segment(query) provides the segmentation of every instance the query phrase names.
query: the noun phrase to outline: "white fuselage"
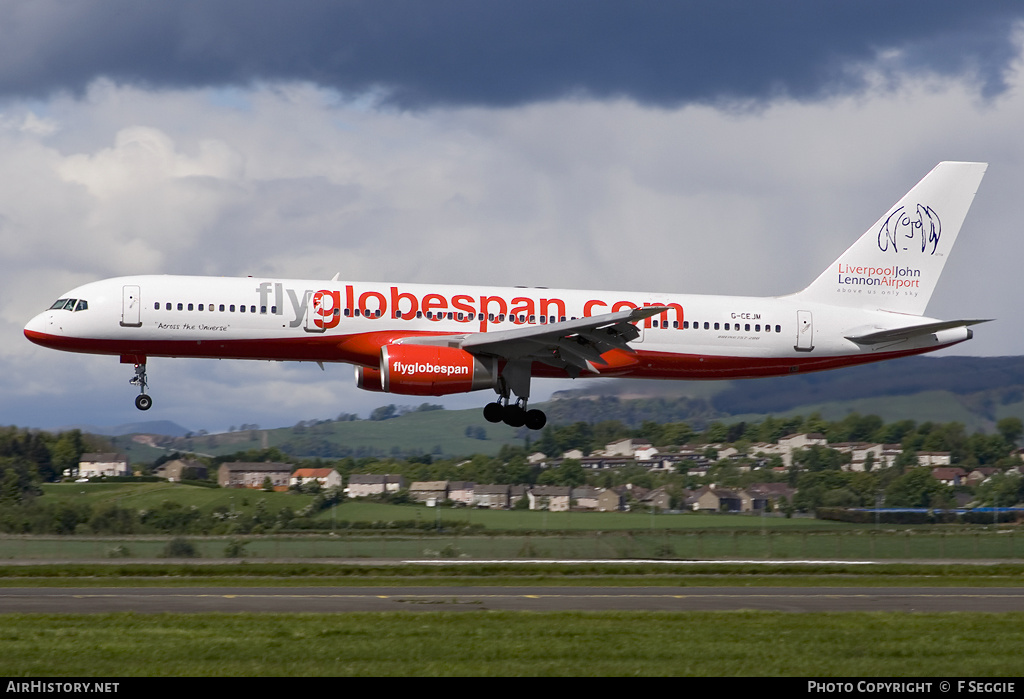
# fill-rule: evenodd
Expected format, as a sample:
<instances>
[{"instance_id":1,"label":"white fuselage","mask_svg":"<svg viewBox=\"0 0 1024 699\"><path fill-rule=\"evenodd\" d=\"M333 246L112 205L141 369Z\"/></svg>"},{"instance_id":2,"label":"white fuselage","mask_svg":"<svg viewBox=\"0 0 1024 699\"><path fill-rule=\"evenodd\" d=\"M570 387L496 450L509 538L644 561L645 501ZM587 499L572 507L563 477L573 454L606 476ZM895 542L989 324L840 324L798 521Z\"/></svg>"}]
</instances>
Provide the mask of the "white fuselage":
<instances>
[{"instance_id":1,"label":"white fuselage","mask_svg":"<svg viewBox=\"0 0 1024 699\"><path fill-rule=\"evenodd\" d=\"M36 343L64 350L127 356L215 357L352 363L372 367L378 365L380 342L411 335L469 334L560 322L643 306L667 306L668 311L640 322L641 336L630 343L637 355L594 368L594 374L656 378L734 378L775 375L844 366L937 349L969 338L966 328L865 347L844 338L856 327L893 328L907 324L903 314L810 303L795 296L768 298L526 288L512 288L275 279L174 276L138 276L109 279L84 285L65 294L66 299L87 302L85 310L49 309L28 323L25 334ZM563 375L537 366L535 376Z\"/></svg>"}]
</instances>

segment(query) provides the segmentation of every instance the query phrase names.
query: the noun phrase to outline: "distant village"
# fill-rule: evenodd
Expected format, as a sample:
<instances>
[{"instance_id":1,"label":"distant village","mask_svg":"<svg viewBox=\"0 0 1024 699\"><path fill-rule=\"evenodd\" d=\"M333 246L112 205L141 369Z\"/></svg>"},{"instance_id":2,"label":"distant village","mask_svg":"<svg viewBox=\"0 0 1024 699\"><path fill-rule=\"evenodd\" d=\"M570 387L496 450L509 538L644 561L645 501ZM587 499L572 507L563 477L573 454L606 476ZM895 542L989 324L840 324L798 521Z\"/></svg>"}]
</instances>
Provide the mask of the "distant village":
<instances>
[{"instance_id":1,"label":"distant village","mask_svg":"<svg viewBox=\"0 0 1024 699\"><path fill-rule=\"evenodd\" d=\"M221 487L284 491L290 489L342 489L346 498L387 498L403 495L406 501L434 505L481 508L611 512L640 508L668 511L751 513L776 512L792 503L797 490L786 476L802 469L794 458L810 449L826 449L843 456L840 471L852 473L876 471L894 466L904 453L900 444L854 442L829 444L823 433L799 433L782 437L776 442L750 443L741 450L731 444L704 444L692 447L658 448L647 439L631 437L615 440L589 454L570 449L556 459L539 452L527 455L528 465L545 471L571 463L591 474L639 467L652 474L682 474L704 482L698 487L670 492L665 486L648 488L630 483L613 486L474 483L456 480L410 481L402 474L350 473L346 478L334 468L304 468L281 462L224 462L213 473L199 460L177 459L159 465L152 474L170 481L212 479ZM909 466L928 467L935 482L953 489L979 485L997 473L1021 475L1021 449L1011 453L1018 465L1007 468L977 467L970 470L951 464L951 451L916 451ZM66 475L81 480L105 477L131 476L133 471L125 456L119 454L85 453L76 471ZM730 487L706 481L712 466L734 463L739 473L758 472L771 474L771 480ZM962 493L956 505L971 498Z\"/></svg>"}]
</instances>

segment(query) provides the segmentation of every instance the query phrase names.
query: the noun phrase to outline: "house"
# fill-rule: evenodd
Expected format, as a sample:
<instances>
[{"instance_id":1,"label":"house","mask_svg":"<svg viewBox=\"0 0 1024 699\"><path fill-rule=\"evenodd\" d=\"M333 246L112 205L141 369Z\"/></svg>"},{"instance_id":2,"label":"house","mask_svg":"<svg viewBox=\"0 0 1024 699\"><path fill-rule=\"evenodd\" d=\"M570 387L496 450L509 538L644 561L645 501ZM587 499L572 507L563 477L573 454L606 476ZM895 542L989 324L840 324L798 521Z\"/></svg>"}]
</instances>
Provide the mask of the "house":
<instances>
[{"instance_id":1,"label":"house","mask_svg":"<svg viewBox=\"0 0 1024 699\"><path fill-rule=\"evenodd\" d=\"M195 460L181 459L177 459L166 462L155 469L155 475L173 482L185 479L190 480L205 480L208 476L208 470L206 466L200 462Z\"/></svg>"},{"instance_id":2,"label":"house","mask_svg":"<svg viewBox=\"0 0 1024 699\"><path fill-rule=\"evenodd\" d=\"M695 511L710 512L739 512L744 511L744 497L747 501L747 510L751 509L750 499L746 495L734 490L719 488L713 485L702 487L696 491L684 502Z\"/></svg>"},{"instance_id":3,"label":"house","mask_svg":"<svg viewBox=\"0 0 1024 699\"><path fill-rule=\"evenodd\" d=\"M932 469L931 476L937 480L947 486L958 486L964 484L965 480L967 476L967 472L962 468L958 467L940 467Z\"/></svg>"},{"instance_id":4,"label":"house","mask_svg":"<svg viewBox=\"0 0 1024 699\"><path fill-rule=\"evenodd\" d=\"M341 486L343 480L336 470L328 468L300 468L291 474L290 485L296 485L300 486L313 482L317 482L321 488L328 488Z\"/></svg>"},{"instance_id":5,"label":"house","mask_svg":"<svg viewBox=\"0 0 1024 699\"><path fill-rule=\"evenodd\" d=\"M290 482L293 464L270 462L255 463L249 462L227 462L222 464L218 470L218 483L221 487L230 488L241 488L262 489L269 477L274 491L286 491Z\"/></svg>"},{"instance_id":6,"label":"house","mask_svg":"<svg viewBox=\"0 0 1024 699\"><path fill-rule=\"evenodd\" d=\"M78 474L81 478L131 476L127 455L115 453L83 453L79 463Z\"/></svg>"},{"instance_id":7,"label":"house","mask_svg":"<svg viewBox=\"0 0 1024 699\"><path fill-rule=\"evenodd\" d=\"M769 502L773 511L785 502L791 502L797 490L784 483L772 482L770 483L757 483L749 486L744 490L750 501L751 509L756 512L763 511Z\"/></svg>"},{"instance_id":8,"label":"house","mask_svg":"<svg viewBox=\"0 0 1024 699\"><path fill-rule=\"evenodd\" d=\"M663 486L652 490L643 495L643 497L639 498L639 503L648 507L653 507L659 510L666 510L670 508L670 497Z\"/></svg>"},{"instance_id":9,"label":"house","mask_svg":"<svg viewBox=\"0 0 1024 699\"><path fill-rule=\"evenodd\" d=\"M616 511L622 511L625 507L625 499L620 493L613 489L606 489L599 493L597 500L597 510L601 512Z\"/></svg>"},{"instance_id":10,"label":"house","mask_svg":"<svg viewBox=\"0 0 1024 699\"><path fill-rule=\"evenodd\" d=\"M449 481L448 486L448 499L454 502L463 504L468 506L473 504L474 500L474 489L476 485L474 482L453 481Z\"/></svg>"},{"instance_id":11,"label":"house","mask_svg":"<svg viewBox=\"0 0 1024 699\"><path fill-rule=\"evenodd\" d=\"M535 486L527 492L531 510L570 511L571 489L567 486Z\"/></svg>"},{"instance_id":12,"label":"house","mask_svg":"<svg viewBox=\"0 0 1024 699\"><path fill-rule=\"evenodd\" d=\"M974 487L988 480L993 475L1000 472L1000 469L993 467L980 467L972 470L961 483Z\"/></svg>"},{"instance_id":13,"label":"house","mask_svg":"<svg viewBox=\"0 0 1024 699\"><path fill-rule=\"evenodd\" d=\"M509 507L514 508L521 500L525 499L529 501L527 496L528 490L528 486L522 485L509 485Z\"/></svg>"},{"instance_id":14,"label":"house","mask_svg":"<svg viewBox=\"0 0 1024 699\"><path fill-rule=\"evenodd\" d=\"M949 451L943 452L917 452L917 457L918 465L923 466L949 466L951 463L951 455Z\"/></svg>"},{"instance_id":15,"label":"house","mask_svg":"<svg viewBox=\"0 0 1024 699\"><path fill-rule=\"evenodd\" d=\"M808 448L812 446L827 446L827 439L823 434L817 433L798 433L800 434L789 435L778 440L778 445L784 466L788 468L792 466L792 454L795 450Z\"/></svg>"},{"instance_id":16,"label":"house","mask_svg":"<svg viewBox=\"0 0 1024 699\"><path fill-rule=\"evenodd\" d=\"M411 498L418 502L423 502L430 506L434 506L448 499L449 497L448 487L449 487L448 481L431 481L427 482L414 482L410 485L409 492Z\"/></svg>"},{"instance_id":17,"label":"house","mask_svg":"<svg viewBox=\"0 0 1024 699\"><path fill-rule=\"evenodd\" d=\"M349 477L348 486L348 497L352 498L379 495L398 492L406 487L406 481L403 476L392 474L354 474Z\"/></svg>"},{"instance_id":18,"label":"house","mask_svg":"<svg viewBox=\"0 0 1024 699\"><path fill-rule=\"evenodd\" d=\"M571 498L574 503L576 508L590 510L598 510L598 499L601 492L601 489L590 486L581 486L572 489Z\"/></svg>"},{"instance_id":19,"label":"house","mask_svg":"<svg viewBox=\"0 0 1024 699\"><path fill-rule=\"evenodd\" d=\"M477 507L493 509L507 509L510 505L509 497L510 489L510 485L492 484L483 484L475 487L473 491L473 500L472 504Z\"/></svg>"},{"instance_id":20,"label":"house","mask_svg":"<svg viewBox=\"0 0 1024 699\"><path fill-rule=\"evenodd\" d=\"M653 446L646 446L635 450L634 457L637 461L652 461L660 454L659 450Z\"/></svg>"},{"instance_id":21,"label":"house","mask_svg":"<svg viewBox=\"0 0 1024 699\"><path fill-rule=\"evenodd\" d=\"M618 456L635 458L636 450L650 448L652 445L649 440L640 438L624 438L607 444L604 450L604 454L608 456Z\"/></svg>"}]
</instances>

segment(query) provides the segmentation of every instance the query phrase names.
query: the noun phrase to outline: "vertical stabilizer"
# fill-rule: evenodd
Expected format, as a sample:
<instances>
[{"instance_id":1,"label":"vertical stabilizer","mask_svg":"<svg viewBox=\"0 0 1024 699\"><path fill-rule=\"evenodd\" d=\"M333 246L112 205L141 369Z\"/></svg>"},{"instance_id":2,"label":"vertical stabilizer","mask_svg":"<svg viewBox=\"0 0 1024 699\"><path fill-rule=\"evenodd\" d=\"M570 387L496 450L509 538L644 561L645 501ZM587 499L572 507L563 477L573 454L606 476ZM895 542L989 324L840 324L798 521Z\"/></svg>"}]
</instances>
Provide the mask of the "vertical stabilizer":
<instances>
[{"instance_id":1,"label":"vertical stabilizer","mask_svg":"<svg viewBox=\"0 0 1024 699\"><path fill-rule=\"evenodd\" d=\"M810 285L795 296L809 302L860 308L869 308L916 315L923 315L987 167L986 163L941 162L885 214Z\"/></svg>"}]
</instances>

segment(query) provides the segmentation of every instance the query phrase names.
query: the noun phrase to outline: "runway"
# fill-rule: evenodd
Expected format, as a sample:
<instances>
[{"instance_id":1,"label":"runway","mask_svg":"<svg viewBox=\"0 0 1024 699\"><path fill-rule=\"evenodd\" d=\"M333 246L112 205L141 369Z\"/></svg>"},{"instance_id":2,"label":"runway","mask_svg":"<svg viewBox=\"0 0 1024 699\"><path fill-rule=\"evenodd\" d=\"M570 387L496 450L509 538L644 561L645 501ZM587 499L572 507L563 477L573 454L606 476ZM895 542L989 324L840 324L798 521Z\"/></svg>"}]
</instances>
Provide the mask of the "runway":
<instances>
[{"instance_id":1,"label":"runway","mask_svg":"<svg viewBox=\"0 0 1024 699\"><path fill-rule=\"evenodd\" d=\"M269 612L303 612L322 613L345 612L507 610L544 612L555 611L682 611L761 610L799 612L879 611L891 612L991 612L1024 611L1024 588L911 588L677 587L447 587L161 588L0 588L0 613L103 613L128 611L142 613Z\"/></svg>"}]
</instances>

